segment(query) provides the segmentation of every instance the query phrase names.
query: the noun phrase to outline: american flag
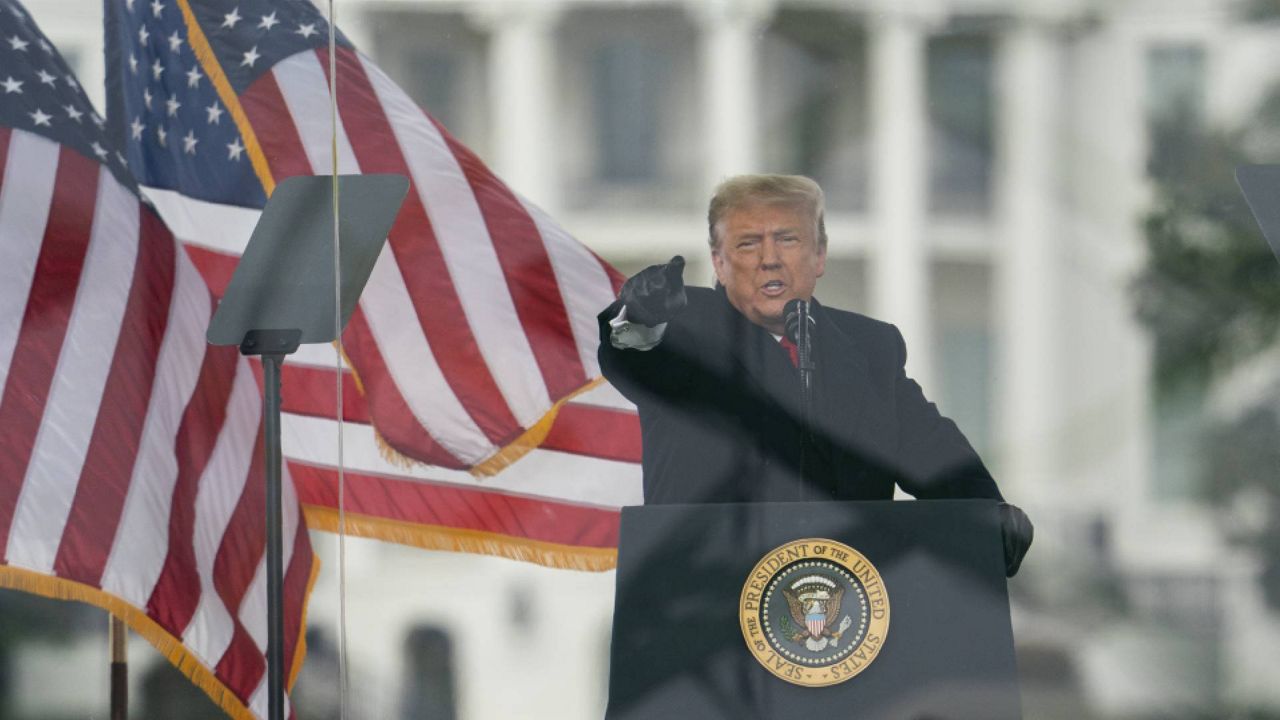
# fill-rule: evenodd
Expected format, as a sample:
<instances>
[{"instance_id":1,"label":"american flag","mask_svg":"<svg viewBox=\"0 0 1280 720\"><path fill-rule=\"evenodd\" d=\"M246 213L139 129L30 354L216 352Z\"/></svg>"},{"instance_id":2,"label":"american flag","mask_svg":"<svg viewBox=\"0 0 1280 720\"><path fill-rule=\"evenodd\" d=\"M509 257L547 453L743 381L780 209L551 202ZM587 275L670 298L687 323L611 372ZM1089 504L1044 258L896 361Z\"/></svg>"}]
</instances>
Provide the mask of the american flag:
<instances>
[{"instance_id":1,"label":"american flag","mask_svg":"<svg viewBox=\"0 0 1280 720\"><path fill-rule=\"evenodd\" d=\"M633 407L598 379L596 313L612 299L622 278L537 208L520 198L341 35L336 58L339 113L336 172L399 172L413 181L408 197L344 337L345 437L347 531L424 546L486 552L573 567L611 567L620 506L641 502L638 424ZM307 0L107 0L108 124L125 143L128 162L217 295L223 290L266 198L281 177L332 173L327 23ZM312 347L290 358L284 369L284 452L313 528L337 529L335 351Z\"/></svg>"},{"instance_id":2,"label":"american flag","mask_svg":"<svg viewBox=\"0 0 1280 720\"><path fill-rule=\"evenodd\" d=\"M67 66L21 6L11 0L0 0L0 336L0 586L93 603L127 620L234 716L266 715L266 578L261 394L251 366L231 348L210 348L204 339L214 300L198 271L153 209L141 200L124 162ZM303 654L302 621L310 584L317 567L294 489L285 483L285 662L296 671Z\"/></svg>"}]
</instances>

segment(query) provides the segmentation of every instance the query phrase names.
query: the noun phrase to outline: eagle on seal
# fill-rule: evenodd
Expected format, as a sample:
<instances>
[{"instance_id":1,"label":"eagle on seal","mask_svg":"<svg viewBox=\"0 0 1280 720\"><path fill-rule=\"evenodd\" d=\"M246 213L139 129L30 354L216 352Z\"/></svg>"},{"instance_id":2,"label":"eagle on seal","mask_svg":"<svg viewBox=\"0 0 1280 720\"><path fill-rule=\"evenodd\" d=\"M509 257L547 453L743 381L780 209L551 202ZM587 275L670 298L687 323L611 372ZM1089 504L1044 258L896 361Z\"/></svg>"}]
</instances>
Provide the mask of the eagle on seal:
<instances>
[{"instance_id":1,"label":"eagle on seal","mask_svg":"<svg viewBox=\"0 0 1280 720\"><path fill-rule=\"evenodd\" d=\"M840 608L845 589L829 578L822 575L814 575L804 576L781 590L787 602L791 617L801 629L790 636L791 642L803 642L808 639L819 640L825 636L837 640L841 633L832 627L840 616Z\"/></svg>"}]
</instances>

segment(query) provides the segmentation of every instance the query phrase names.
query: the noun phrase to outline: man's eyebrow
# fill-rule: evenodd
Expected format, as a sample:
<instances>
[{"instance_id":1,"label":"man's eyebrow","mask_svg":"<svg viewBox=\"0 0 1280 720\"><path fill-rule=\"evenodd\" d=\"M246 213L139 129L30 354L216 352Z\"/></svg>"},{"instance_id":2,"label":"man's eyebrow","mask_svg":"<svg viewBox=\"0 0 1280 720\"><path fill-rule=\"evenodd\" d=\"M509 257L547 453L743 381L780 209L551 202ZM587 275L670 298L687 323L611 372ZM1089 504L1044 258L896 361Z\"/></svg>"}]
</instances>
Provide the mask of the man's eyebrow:
<instances>
[{"instance_id":1,"label":"man's eyebrow","mask_svg":"<svg viewBox=\"0 0 1280 720\"><path fill-rule=\"evenodd\" d=\"M734 236L736 239L751 238L759 238L768 235L773 236L787 234L795 234L799 230L789 227L785 227L763 232L752 230L743 232Z\"/></svg>"}]
</instances>

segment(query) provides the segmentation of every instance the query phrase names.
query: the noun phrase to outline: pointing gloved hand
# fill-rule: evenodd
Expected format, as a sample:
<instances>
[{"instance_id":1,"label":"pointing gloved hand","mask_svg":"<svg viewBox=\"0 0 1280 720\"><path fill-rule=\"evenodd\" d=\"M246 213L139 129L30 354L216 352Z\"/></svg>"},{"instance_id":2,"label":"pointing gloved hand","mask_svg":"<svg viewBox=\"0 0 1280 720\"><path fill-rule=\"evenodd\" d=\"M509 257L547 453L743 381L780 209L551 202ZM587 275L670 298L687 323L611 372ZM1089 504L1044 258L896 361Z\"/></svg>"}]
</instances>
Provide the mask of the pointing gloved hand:
<instances>
[{"instance_id":1,"label":"pointing gloved hand","mask_svg":"<svg viewBox=\"0 0 1280 720\"><path fill-rule=\"evenodd\" d=\"M1006 569L1006 577L1012 577L1017 573L1023 558L1032 543L1034 534L1034 528L1028 517L1021 509L1014 505L1006 503L999 503L999 510L1004 554Z\"/></svg>"},{"instance_id":2,"label":"pointing gloved hand","mask_svg":"<svg viewBox=\"0 0 1280 720\"><path fill-rule=\"evenodd\" d=\"M621 288L619 298L626 307L627 320L651 327L667 322L687 304L682 274L685 262L682 256L676 255L667 264L651 265L628 279Z\"/></svg>"}]
</instances>

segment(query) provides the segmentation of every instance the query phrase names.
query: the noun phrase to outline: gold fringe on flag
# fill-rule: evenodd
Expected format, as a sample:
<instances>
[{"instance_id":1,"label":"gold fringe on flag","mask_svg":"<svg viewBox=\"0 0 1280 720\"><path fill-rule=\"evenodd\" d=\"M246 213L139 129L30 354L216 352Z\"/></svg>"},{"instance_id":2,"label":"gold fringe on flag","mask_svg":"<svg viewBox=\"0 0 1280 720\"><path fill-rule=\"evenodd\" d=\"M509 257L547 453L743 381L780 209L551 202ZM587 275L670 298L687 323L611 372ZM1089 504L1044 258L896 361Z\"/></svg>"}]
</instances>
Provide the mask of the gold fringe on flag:
<instances>
[{"instance_id":1,"label":"gold fringe on flag","mask_svg":"<svg viewBox=\"0 0 1280 720\"><path fill-rule=\"evenodd\" d=\"M81 583L11 566L0 566L0 587L65 601L76 601L99 607L124 621L130 628L148 641L174 666L210 697L223 711L236 720L256 720L255 716L239 698L217 678L213 670L209 668L178 639L140 609L117 596ZM315 557L304 597L302 616L293 664L289 670L286 689L293 687L306 655L305 637L307 605L319 571L319 559Z\"/></svg>"},{"instance_id":2,"label":"gold fringe on flag","mask_svg":"<svg viewBox=\"0 0 1280 720\"><path fill-rule=\"evenodd\" d=\"M482 554L535 563L552 568L599 572L615 569L617 560L616 549L580 547L514 537L496 533L392 520L346 511L344 532L349 535L392 542L427 549ZM338 512L333 508L303 504L308 529L337 533L339 529Z\"/></svg>"},{"instance_id":3,"label":"gold fringe on flag","mask_svg":"<svg viewBox=\"0 0 1280 720\"><path fill-rule=\"evenodd\" d=\"M575 397L602 384L605 380L601 377L587 383L559 400L531 427L498 451L470 468L468 472L474 477L480 478L489 477L497 474L533 450L541 446L554 424L560 410L564 405ZM402 469L407 469L416 465L428 465L398 451L387 442L375 425L374 430L375 440L384 459ZM358 387L362 387L358 376L353 369Z\"/></svg>"},{"instance_id":4,"label":"gold fringe on flag","mask_svg":"<svg viewBox=\"0 0 1280 720\"><path fill-rule=\"evenodd\" d=\"M554 424L560 410L564 405L575 397L599 386L604 382L604 377L598 377L558 400L535 424L506 446L493 455L472 467L469 473L479 478L495 475L531 451L541 446Z\"/></svg>"}]
</instances>

